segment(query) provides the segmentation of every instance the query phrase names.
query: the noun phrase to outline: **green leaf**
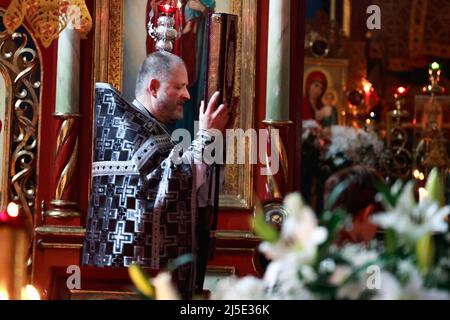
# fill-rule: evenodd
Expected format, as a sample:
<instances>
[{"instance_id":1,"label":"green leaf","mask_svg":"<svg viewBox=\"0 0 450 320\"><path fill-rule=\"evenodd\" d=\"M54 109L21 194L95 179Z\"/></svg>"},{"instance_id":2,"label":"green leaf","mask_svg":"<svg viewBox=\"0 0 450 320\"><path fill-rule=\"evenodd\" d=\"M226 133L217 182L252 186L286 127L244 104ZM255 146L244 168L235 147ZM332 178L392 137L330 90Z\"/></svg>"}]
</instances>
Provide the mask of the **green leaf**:
<instances>
[{"instance_id":1,"label":"green leaf","mask_svg":"<svg viewBox=\"0 0 450 320\"><path fill-rule=\"evenodd\" d=\"M385 229L385 242L386 250L387 254L395 254L398 246L397 243L397 237L395 231L391 229L387 229L386 231Z\"/></svg>"},{"instance_id":2,"label":"green leaf","mask_svg":"<svg viewBox=\"0 0 450 320\"><path fill-rule=\"evenodd\" d=\"M253 221L253 227L255 234L261 238L265 241L272 243L276 243L279 239L280 236L278 231L277 231L275 227L266 222L265 219L264 215L260 213L257 213Z\"/></svg>"},{"instance_id":3,"label":"green leaf","mask_svg":"<svg viewBox=\"0 0 450 320\"><path fill-rule=\"evenodd\" d=\"M388 185L377 180L373 180L373 184L375 188L383 197L391 207L395 207L398 199L401 192L398 192L400 193L393 195Z\"/></svg>"},{"instance_id":4,"label":"green leaf","mask_svg":"<svg viewBox=\"0 0 450 320\"><path fill-rule=\"evenodd\" d=\"M435 245L433 236L429 233L421 238L416 245L416 256L417 262L419 269L422 273L424 275L428 274L432 267L434 263L435 259Z\"/></svg>"},{"instance_id":5,"label":"green leaf","mask_svg":"<svg viewBox=\"0 0 450 320\"><path fill-rule=\"evenodd\" d=\"M444 188L440 173L438 168L434 168L430 173L428 176L425 188L428 192L428 196L431 200L436 202L442 205L444 201Z\"/></svg>"},{"instance_id":6,"label":"green leaf","mask_svg":"<svg viewBox=\"0 0 450 320\"><path fill-rule=\"evenodd\" d=\"M173 272L174 271L180 267L186 264L193 262L194 258L192 254L185 254L169 262L167 269L169 272Z\"/></svg>"},{"instance_id":7,"label":"green leaf","mask_svg":"<svg viewBox=\"0 0 450 320\"><path fill-rule=\"evenodd\" d=\"M329 248L333 243L335 239L338 232L342 229L344 220L346 213L344 210L339 209L334 211L328 211L324 212L320 221L320 225L325 227L328 232L327 240L319 246L319 250L318 253L319 259L327 254Z\"/></svg>"}]
</instances>

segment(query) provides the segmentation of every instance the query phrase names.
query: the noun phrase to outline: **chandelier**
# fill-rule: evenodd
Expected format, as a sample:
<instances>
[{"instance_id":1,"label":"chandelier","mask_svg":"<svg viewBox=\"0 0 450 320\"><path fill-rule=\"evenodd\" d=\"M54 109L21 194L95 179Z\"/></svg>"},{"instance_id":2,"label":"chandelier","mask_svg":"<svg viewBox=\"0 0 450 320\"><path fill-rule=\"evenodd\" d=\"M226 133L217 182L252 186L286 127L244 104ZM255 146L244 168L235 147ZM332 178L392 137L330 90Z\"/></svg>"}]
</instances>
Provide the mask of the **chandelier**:
<instances>
[{"instance_id":1,"label":"chandelier","mask_svg":"<svg viewBox=\"0 0 450 320\"><path fill-rule=\"evenodd\" d=\"M58 38L60 33L68 26L79 31L83 39L92 28L92 19L84 0L12 0L4 15L3 22L8 32L12 34L23 22L24 17L31 27L35 36L40 39L44 47L48 48L54 40Z\"/></svg>"}]
</instances>

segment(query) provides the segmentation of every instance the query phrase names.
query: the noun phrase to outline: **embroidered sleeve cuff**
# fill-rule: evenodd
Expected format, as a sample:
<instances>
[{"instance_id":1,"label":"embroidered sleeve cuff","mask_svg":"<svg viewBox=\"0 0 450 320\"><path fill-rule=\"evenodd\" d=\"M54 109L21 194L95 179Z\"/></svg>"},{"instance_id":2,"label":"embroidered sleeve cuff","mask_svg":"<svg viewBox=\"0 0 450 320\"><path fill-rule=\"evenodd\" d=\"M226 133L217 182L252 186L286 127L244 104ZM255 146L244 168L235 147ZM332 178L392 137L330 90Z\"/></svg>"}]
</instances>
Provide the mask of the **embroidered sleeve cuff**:
<instances>
[{"instance_id":1,"label":"embroidered sleeve cuff","mask_svg":"<svg viewBox=\"0 0 450 320\"><path fill-rule=\"evenodd\" d=\"M215 138L215 136L213 130L209 130L203 129L197 133L197 138L193 141L192 146L192 151L194 156L194 160L198 163L203 163L203 157L204 149L210 144L214 142Z\"/></svg>"}]
</instances>

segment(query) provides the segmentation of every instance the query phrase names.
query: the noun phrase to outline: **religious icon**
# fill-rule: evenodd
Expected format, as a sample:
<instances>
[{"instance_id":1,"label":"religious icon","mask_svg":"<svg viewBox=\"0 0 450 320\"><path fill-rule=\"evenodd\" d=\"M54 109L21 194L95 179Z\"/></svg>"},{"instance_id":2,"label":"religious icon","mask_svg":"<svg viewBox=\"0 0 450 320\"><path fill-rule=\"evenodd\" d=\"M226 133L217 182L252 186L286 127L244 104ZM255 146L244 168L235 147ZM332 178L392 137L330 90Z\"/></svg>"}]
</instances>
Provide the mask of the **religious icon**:
<instances>
[{"instance_id":1,"label":"religious icon","mask_svg":"<svg viewBox=\"0 0 450 320\"><path fill-rule=\"evenodd\" d=\"M450 150L449 140L445 138L450 132L450 116L445 112L450 106L450 97L446 96L416 96L415 103L415 132L414 136L415 142L415 168L426 175L433 167L444 168L448 167L448 157Z\"/></svg>"},{"instance_id":2,"label":"religious icon","mask_svg":"<svg viewBox=\"0 0 450 320\"><path fill-rule=\"evenodd\" d=\"M315 120L323 126L328 127L333 125L344 124L345 120L345 102L346 98L344 93L346 86L347 77L348 61L340 59L327 59L305 58L304 81L302 112L302 120Z\"/></svg>"}]
</instances>

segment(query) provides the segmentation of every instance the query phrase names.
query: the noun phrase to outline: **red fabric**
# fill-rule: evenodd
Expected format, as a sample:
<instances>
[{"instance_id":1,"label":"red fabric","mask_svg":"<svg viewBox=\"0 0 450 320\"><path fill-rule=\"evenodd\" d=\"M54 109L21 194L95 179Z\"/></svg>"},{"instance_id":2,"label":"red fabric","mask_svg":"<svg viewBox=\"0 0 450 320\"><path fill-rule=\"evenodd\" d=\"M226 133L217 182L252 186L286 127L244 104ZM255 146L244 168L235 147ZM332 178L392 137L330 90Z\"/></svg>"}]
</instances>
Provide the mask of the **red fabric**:
<instances>
[{"instance_id":1,"label":"red fabric","mask_svg":"<svg viewBox=\"0 0 450 320\"><path fill-rule=\"evenodd\" d=\"M306 95L303 97L302 110L302 120L313 120L314 118L314 116L312 108L309 101L308 97Z\"/></svg>"}]
</instances>

